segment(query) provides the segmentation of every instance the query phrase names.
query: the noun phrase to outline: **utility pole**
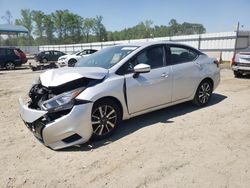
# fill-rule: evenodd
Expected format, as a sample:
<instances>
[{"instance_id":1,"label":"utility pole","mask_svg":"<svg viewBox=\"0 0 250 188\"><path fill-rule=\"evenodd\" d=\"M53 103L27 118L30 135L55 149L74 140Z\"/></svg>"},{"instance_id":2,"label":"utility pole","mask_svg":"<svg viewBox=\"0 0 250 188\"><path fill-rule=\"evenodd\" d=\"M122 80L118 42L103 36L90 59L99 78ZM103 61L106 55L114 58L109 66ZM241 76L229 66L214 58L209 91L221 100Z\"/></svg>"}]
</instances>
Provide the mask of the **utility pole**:
<instances>
[{"instance_id":1,"label":"utility pole","mask_svg":"<svg viewBox=\"0 0 250 188\"><path fill-rule=\"evenodd\" d=\"M234 49L234 53L236 53L237 46L237 42L239 34L239 30L240 24L238 21L237 25L236 34L235 46Z\"/></svg>"}]
</instances>

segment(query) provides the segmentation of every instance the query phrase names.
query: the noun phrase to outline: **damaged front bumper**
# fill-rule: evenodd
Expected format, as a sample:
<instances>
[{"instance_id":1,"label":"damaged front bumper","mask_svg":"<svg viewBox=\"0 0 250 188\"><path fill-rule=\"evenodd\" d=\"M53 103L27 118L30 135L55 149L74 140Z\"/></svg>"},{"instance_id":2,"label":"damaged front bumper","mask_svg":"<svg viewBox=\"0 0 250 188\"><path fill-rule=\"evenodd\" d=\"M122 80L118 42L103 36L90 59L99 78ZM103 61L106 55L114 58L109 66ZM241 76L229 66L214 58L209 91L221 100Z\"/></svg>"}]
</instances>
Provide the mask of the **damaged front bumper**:
<instances>
[{"instance_id":1,"label":"damaged front bumper","mask_svg":"<svg viewBox=\"0 0 250 188\"><path fill-rule=\"evenodd\" d=\"M73 106L73 107L70 111L59 117L52 120L49 117L50 114L46 111L31 109L27 105L23 103L22 99L20 97L19 102L19 109L20 115L26 125L33 133L44 145L56 150L70 146L84 143L88 141L92 135L91 112L93 103L78 104Z\"/></svg>"}]
</instances>

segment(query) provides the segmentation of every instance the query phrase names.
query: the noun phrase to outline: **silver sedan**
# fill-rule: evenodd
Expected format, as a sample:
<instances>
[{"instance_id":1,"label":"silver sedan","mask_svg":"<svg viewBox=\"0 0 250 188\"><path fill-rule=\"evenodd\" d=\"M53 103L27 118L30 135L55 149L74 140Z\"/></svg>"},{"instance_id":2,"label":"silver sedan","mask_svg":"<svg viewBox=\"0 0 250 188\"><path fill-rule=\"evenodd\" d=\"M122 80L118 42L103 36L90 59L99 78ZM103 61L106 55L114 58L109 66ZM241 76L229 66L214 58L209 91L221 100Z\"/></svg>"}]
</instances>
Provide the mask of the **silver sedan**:
<instances>
[{"instance_id":1,"label":"silver sedan","mask_svg":"<svg viewBox=\"0 0 250 188\"><path fill-rule=\"evenodd\" d=\"M121 121L136 116L173 105L187 101L192 101L197 105L202 107L207 105L212 95L213 90L217 87L220 81L220 69L217 61L209 57L198 50L188 46L174 43L164 42L156 42L152 43L118 45L104 49L90 56L83 59L73 67L67 67L54 70L50 70L40 75L39 79L34 83L29 92L30 101L26 104L19 98L20 115L26 125L41 142L45 145L53 149L58 149L78 144L84 143L91 139L96 140L105 138L111 135L116 129Z\"/></svg>"}]
</instances>

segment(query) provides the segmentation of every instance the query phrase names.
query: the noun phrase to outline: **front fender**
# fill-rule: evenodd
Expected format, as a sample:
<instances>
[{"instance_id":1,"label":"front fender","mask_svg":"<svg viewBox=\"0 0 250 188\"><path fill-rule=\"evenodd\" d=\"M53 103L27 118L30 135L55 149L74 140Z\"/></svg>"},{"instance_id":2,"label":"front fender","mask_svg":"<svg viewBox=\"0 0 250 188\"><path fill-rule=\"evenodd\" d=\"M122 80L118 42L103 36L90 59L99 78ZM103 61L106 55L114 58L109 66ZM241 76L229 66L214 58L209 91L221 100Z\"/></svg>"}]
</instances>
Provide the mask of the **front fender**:
<instances>
[{"instance_id":1,"label":"front fender","mask_svg":"<svg viewBox=\"0 0 250 188\"><path fill-rule=\"evenodd\" d=\"M127 92L124 90L125 84L125 80L124 76L115 75L111 75L113 76L107 78L102 82L93 86L89 87L83 91L80 95L78 95L76 99L82 100L86 100L94 102L102 98L107 97L113 97L120 101L122 107L123 115L123 119L127 119L130 117L129 116L126 103L126 99L125 98L126 96L124 92Z\"/></svg>"}]
</instances>

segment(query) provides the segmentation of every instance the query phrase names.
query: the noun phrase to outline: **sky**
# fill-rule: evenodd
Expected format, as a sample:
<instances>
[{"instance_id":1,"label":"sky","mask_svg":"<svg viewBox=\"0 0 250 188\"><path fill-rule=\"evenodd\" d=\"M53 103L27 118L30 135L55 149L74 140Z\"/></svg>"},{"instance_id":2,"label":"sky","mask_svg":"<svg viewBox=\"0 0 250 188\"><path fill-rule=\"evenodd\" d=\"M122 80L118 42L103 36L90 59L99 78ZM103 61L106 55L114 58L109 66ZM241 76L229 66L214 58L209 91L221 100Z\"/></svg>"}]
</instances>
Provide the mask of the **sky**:
<instances>
[{"instance_id":1,"label":"sky","mask_svg":"<svg viewBox=\"0 0 250 188\"><path fill-rule=\"evenodd\" d=\"M11 12L14 18L21 18L20 11L22 9L40 10L48 14L57 10L62 10L67 9L74 13L76 13L85 18L90 17L94 17L97 15L102 15L104 19L103 22L107 30L111 31L120 30L134 26L140 22L148 19L153 21L154 25L167 25L172 18L176 19L178 23L188 22L193 23L199 23L204 25L208 32L215 32L234 31L239 20L242 29L246 30L250 30L250 0L174 0L170 1L164 0L87 0L10 0L0 0L0 18L4 15L7 10ZM4 19L0 19L0 23L4 24Z\"/></svg>"}]
</instances>

